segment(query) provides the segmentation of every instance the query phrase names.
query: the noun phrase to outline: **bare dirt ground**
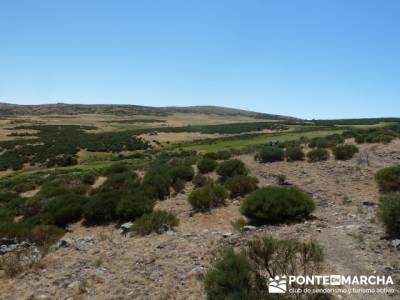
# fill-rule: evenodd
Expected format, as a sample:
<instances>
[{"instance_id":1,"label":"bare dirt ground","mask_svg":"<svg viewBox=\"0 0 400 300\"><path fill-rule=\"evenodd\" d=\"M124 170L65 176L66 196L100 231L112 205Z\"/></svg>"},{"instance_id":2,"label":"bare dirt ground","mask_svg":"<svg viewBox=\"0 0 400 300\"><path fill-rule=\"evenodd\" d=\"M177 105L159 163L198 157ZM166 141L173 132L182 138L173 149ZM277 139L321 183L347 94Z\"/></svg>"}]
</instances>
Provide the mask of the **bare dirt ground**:
<instances>
[{"instance_id":1,"label":"bare dirt ground","mask_svg":"<svg viewBox=\"0 0 400 300\"><path fill-rule=\"evenodd\" d=\"M361 153L368 153L369 165L359 162L359 155L345 163L332 160L319 163L304 162L260 164L254 161L253 156L245 155L238 157L245 162L253 175L258 177L262 186L277 183L274 175L285 174L288 182L312 194L318 205L312 219L297 224L267 225L252 231L240 233L232 229L231 222L240 217L239 208L240 200L229 200L227 206L213 210L210 214L193 214L187 202L187 195L193 188L188 185L184 193L158 203L156 207L174 212L181 221L175 232L138 237L122 236L114 226L86 228L76 223L64 238L74 239L77 246L58 249L50 252L36 268L25 272L14 279L2 278L0 282L0 299L205 299L201 282L198 278L209 266L210 261L217 250L227 245L240 246L247 240L259 236L272 235L280 238L315 239L323 246L326 258L325 268L326 274L359 275L391 275L395 281L395 289L400 289L400 251L392 247L376 217L376 210L380 195L374 179L375 172L382 167L400 163L400 141L396 140L388 145L360 145ZM395 295L339 295L337 299L399 299L400 293Z\"/></svg>"}]
</instances>

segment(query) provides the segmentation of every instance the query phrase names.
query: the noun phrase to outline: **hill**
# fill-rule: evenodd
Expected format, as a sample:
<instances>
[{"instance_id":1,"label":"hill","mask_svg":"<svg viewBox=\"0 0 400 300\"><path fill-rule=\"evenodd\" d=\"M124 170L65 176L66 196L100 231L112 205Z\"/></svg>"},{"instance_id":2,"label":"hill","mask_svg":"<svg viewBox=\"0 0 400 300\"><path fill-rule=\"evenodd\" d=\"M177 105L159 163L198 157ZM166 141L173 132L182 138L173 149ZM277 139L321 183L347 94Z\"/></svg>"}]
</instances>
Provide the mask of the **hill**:
<instances>
[{"instance_id":1,"label":"hill","mask_svg":"<svg viewBox=\"0 0 400 300\"><path fill-rule=\"evenodd\" d=\"M171 114L179 112L184 113L195 113L212 114L234 116L241 116L275 120L299 120L293 117L272 114L260 113L251 111L215 106L207 106L169 107L156 107L135 105L103 104L88 105L80 104L68 104L64 103L33 105L20 105L5 103L0 103L0 116L31 115L46 115L57 114L66 115L89 114L101 114L130 115L144 115L167 116Z\"/></svg>"}]
</instances>

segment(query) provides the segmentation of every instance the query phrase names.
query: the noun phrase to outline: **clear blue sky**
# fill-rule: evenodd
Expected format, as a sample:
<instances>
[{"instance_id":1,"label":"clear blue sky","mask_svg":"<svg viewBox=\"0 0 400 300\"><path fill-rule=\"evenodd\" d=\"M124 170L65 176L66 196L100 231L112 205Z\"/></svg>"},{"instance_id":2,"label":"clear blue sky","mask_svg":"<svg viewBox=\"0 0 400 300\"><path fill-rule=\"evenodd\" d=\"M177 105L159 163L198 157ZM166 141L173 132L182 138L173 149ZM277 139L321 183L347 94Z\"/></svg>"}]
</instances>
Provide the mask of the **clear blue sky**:
<instances>
[{"instance_id":1,"label":"clear blue sky","mask_svg":"<svg viewBox=\"0 0 400 300\"><path fill-rule=\"evenodd\" d=\"M124 103L155 106L218 105L307 118L400 116L400 0L291 0L248 0L168 0L163 1L79 0L0 0L0 102L27 104L63 102L72 103Z\"/></svg>"}]
</instances>

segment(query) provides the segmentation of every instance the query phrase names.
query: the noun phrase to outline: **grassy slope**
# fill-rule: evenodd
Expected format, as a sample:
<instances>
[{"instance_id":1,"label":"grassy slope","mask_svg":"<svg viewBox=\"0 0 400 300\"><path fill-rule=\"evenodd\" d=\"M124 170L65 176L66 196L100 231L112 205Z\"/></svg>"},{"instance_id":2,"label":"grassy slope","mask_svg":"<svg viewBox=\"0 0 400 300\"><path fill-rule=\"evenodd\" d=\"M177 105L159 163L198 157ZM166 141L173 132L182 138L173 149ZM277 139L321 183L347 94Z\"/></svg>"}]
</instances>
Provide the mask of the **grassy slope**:
<instances>
[{"instance_id":1,"label":"grassy slope","mask_svg":"<svg viewBox=\"0 0 400 300\"><path fill-rule=\"evenodd\" d=\"M241 139L239 138L234 140L220 141L216 141L215 143L205 144L197 144L189 142L185 143L175 144L170 147L173 148L178 146L186 150L192 150L208 152L222 150L230 148L234 148L241 149L249 146L260 145L268 142L274 140L282 141L293 140L297 139L303 136L310 138L317 137L321 137L332 134L336 133L340 133L344 130L334 129L336 130L321 130L305 132L298 132L276 133L268 133L264 135L258 135L253 138Z\"/></svg>"}]
</instances>

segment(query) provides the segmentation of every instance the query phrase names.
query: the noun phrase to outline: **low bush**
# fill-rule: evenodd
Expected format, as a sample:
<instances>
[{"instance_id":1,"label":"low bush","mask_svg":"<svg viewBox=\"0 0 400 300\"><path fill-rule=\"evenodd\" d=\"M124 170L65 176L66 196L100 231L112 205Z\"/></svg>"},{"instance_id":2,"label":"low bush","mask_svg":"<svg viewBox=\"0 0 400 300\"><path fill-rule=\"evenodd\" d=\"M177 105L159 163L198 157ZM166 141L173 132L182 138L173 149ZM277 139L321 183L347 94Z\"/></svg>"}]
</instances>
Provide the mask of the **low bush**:
<instances>
[{"instance_id":1,"label":"low bush","mask_svg":"<svg viewBox=\"0 0 400 300\"><path fill-rule=\"evenodd\" d=\"M375 178L378 184L381 191L386 192L396 191L400 191L400 165L396 166L394 166L385 168L380 170L376 173Z\"/></svg>"},{"instance_id":2,"label":"low bush","mask_svg":"<svg viewBox=\"0 0 400 300\"><path fill-rule=\"evenodd\" d=\"M173 183L174 183L179 180L187 181L191 181L193 179L194 175L194 170L192 166L183 165L179 165L174 167L170 170L170 175L172 182Z\"/></svg>"},{"instance_id":3,"label":"low bush","mask_svg":"<svg viewBox=\"0 0 400 300\"><path fill-rule=\"evenodd\" d=\"M121 173L125 173L130 172L130 170L129 166L123 163L118 163L120 162L112 164L110 167L109 167L104 170L103 173L105 175L109 175Z\"/></svg>"},{"instance_id":4,"label":"low bush","mask_svg":"<svg viewBox=\"0 0 400 300\"><path fill-rule=\"evenodd\" d=\"M380 200L380 204L378 210L378 216L381 221L385 226L388 233L396 237L400 236L400 193L391 193L382 196Z\"/></svg>"},{"instance_id":5,"label":"low bush","mask_svg":"<svg viewBox=\"0 0 400 300\"><path fill-rule=\"evenodd\" d=\"M287 161L300 161L304 159L305 155L301 147L290 147L286 149L285 154Z\"/></svg>"},{"instance_id":6,"label":"low bush","mask_svg":"<svg viewBox=\"0 0 400 300\"><path fill-rule=\"evenodd\" d=\"M206 211L211 209L215 207L221 206L225 204L225 200L228 196L228 193L224 187L218 184L211 183L207 183L206 185L198 189L193 191L189 196L188 200L194 210L199 211Z\"/></svg>"},{"instance_id":7,"label":"low bush","mask_svg":"<svg viewBox=\"0 0 400 300\"><path fill-rule=\"evenodd\" d=\"M186 181L181 179L179 179L175 181L172 185L173 191L174 189L175 194L181 193L184 189L186 184Z\"/></svg>"},{"instance_id":8,"label":"low bush","mask_svg":"<svg viewBox=\"0 0 400 300\"><path fill-rule=\"evenodd\" d=\"M194 178L193 181L193 185L197 188L204 186L210 179L208 179L210 178L201 174L197 174Z\"/></svg>"},{"instance_id":9,"label":"low bush","mask_svg":"<svg viewBox=\"0 0 400 300\"><path fill-rule=\"evenodd\" d=\"M234 300L245 299L256 299L253 294L253 288L251 284L253 276L249 260L242 254L236 254L232 248L228 248L216 261L214 264L206 274L204 280L204 285L207 296L207 299L230 299Z\"/></svg>"},{"instance_id":10,"label":"low bush","mask_svg":"<svg viewBox=\"0 0 400 300\"><path fill-rule=\"evenodd\" d=\"M218 158L216 153L214 152L208 152L204 154L203 157L204 158L215 160L219 159Z\"/></svg>"},{"instance_id":11,"label":"low bush","mask_svg":"<svg viewBox=\"0 0 400 300\"><path fill-rule=\"evenodd\" d=\"M354 155L355 153L359 152L358 148L354 145L350 144L347 144L343 145L339 145L335 147L334 147L332 151L335 157L335 159L340 160L346 160L351 159Z\"/></svg>"},{"instance_id":12,"label":"low bush","mask_svg":"<svg viewBox=\"0 0 400 300\"><path fill-rule=\"evenodd\" d=\"M133 190L137 188L140 184L140 180L136 173L126 172L123 172L119 173L115 173L110 175L104 183L104 184L99 187L95 192L99 192L103 193L106 192L119 191L124 191Z\"/></svg>"},{"instance_id":13,"label":"low bush","mask_svg":"<svg viewBox=\"0 0 400 300\"><path fill-rule=\"evenodd\" d=\"M28 239L40 247L42 247L46 248L55 243L65 232L64 230L56 226L52 225L39 225L33 227L30 234L30 239Z\"/></svg>"},{"instance_id":14,"label":"low bush","mask_svg":"<svg viewBox=\"0 0 400 300\"><path fill-rule=\"evenodd\" d=\"M45 204L41 213L43 219L42 223L48 224L52 224L60 227L64 227L81 219L84 207L88 199L87 197L71 194L66 194L52 199Z\"/></svg>"},{"instance_id":15,"label":"low bush","mask_svg":"<svg viewBox=\"0 0 400 300\"><path fill-rule=\"evenodd\" d=\"M330 155L328 150L320 148L321 149L316 149L310 150L307 154L307 158L309 162L312 162L325 161L329 159Z\"/></svg>"},{"instance_id":16,"label":"low bush","mask_svg":"<svg viewBox=\"0 0 400 300\"><path fill-rule=\"evenodd\" d=\"M96 225L108 223L117 220L118 218L116 211L117 206L120 200L123 195L123 193L119 191L110 192L100 193L95 195L88 200L84 208L83 217L87 225Z\"/></svg>"},{"instance_id":17,"label":"low bush","mask_svg":"<svg viewBox=\"0 0 400 300\"><path fill-rule=\"evenodd\" d=\"M169 175L165 174L159 174L149 173L144 176L142 188L150 198L155 199L163 200L170 195L170 188L172 181Z\"/></svg>"},{"instance_id":18,"label":"low bush","mask_svg":"<svg viewBox=\"0 0 400 300\"><path fill-rule=\"evenodd\" d=\"M255 177L253 177L245 175L241 175L233 177L232 177L228 179L225 183L225 187L230 191L230 198L235 198L240 196L244 196L253 191L257 189L258 179Z\"/></svg>"},{"instance_id":19,"label":"low bush","mask_svg":"<svg viewBox=\"0 0 400 300\"><path fill-rule=\"evenodd\" d=\"M58 240L64 233L64 229L51 225L36 225L26 221L16 223L12 222L8 223L0 223L0 236L6 238L17 239L17 241L29 241L36 244L40 247L46 247L52 244Z\"/></svg>"},{"instance_id":20,"label":"low bush","mask_svg":"<svg viewBox=\"0 0 400 300\"><path fill-rule=\"evenodd\" d=\"M230 159L232 155L230 151L225 150L221 150L216 152L216 159L219 160L226 160Z\"/></svg>"},{"instance_id":21,"label":"low bush","mask_svg":"<svg viewBox=\"0 0 400 300\"><path fill-rule=\"evenodd\" d=\"M160 210L157 210L150 213L145 214L135 221L131 229L134 232L141 235L145 235L149 234L153 232L160 234L165 230L169 230L178 225L179 225L179 221L176 216L168 212Z\"/></svg>"},{"instance_id":22,"label":"low bush","mask_svg":"<svg viewBox=\"0 0 400 300\"><path fill-rule=\"evenodd\" d=\"M204 278L204 287L208 299L253 299L286 299L286 297L282 297L269 294L268 287L268 280L282 274L300 274L310 277L321 272L324 256L321 247L313 241L301 242L294 240L280 240L268 237L251 241L236 253L231 247L222 252L209 269ZM316 294L311 299L325 299L322 295ZM293 286L304 289L306 285L295 285ZM304 294L299 294L295 296L301 300Z\"/></svg>"},{"instance_id":23,"label":"low bush","mask_svg":"<svg viewBox=\"0 0 400 300\"><path fill-rule=\"evenodd\" d=\"M197 165L199 172L199 173L204 174L209 173L214 171L218 165L217 161L209 158L204 158L200 160Z\"/></svg>"},{"instance_id":24,"label":"low bush","mask_svg":"<svg viewBox=\"0 0 400 300\"><path fill-rule=\"evenodd\" d=\"M243 201L240 208L240 212L244 215L254 220L271 223L275 223L298 220L309 216L310 213L315 209L315 205L313 199L307 195L307 194L295 187L275 187L271 186L256 190Z\"/></svg>"},{"instance_id":25,"label":"low bush","mask_svg":"<svg viewBox=\"0 0 400 300\"><path fill-rule=\"evenodd\" d=\"M284 158L284 152L282 148L271 146L267 146L262 148L256 156L255 159L260 162L263 163L282 161Z\"/></svg>"},{"instance_id":26,"label":"low bush","mask_svg":"<svg viewBox=\"0 0 400 300\"><path fill-rule=\"evenodd\" d=\"M131 193L127 193L122 196L116 207L116 216L120 219L124 221L133 220L140 217L144 214L149 213L152 211L154 204L154 200L150 199L143 191L138 190Z\"/></svg>"},{"instance_id":27,"label":"low bush","mask_svg":"<svg viewBox=\"0 0 400 300\"><path fill-rule=\"evenodd\" d=\"M29 182L24 182L19 184L14 187L14 191L18 193L23 193L28 191L33 190L37 187L36 184Z\"/></svg>"},{"instance_id":28,"label":"low bush","mask_svg":"<svg viewBox=\"0 0 400 300\"><path fill-rule=\"evenodd\" d=\"M93 185L95 183L97 176L92 172L88 173L87 173L82 176L82 183L88 185Z\"/></svg>"},{"instance_id":29,"label":"low bush","mask_svg":"<svg viewBox=\"0 0 400 300\"><path fill-rule=\"evenodd\" d=\"M183 163L188 166L190 166L195 165L198 161L199 157L195 155L190 155L192 156L189 156L185 158Z\"/></svg>"},{"instance_id":30,"label":"low bush","mask_svg":"<svg viewBox=\"0 0 400 300\"><path fill-rule=\"evenodd\" d=\"M248 174L248 170L246 168L244 163L240 160L236 159L231 159L233 160L227 160L221 163L218 167L216 171L217 173L220 177L221 181L225 182L228 178L240 175L246 175Z\"/></svg>"},{"instance_id":31,"label":"low bush","mask_svg":"<svg viewBox=\"0 0 400 300\"><path fill-rule=\"evenodd\" d=\"M326 148L330 147L330 145L329 141L325 138L319 137L314 137L316 138L312 138L308 144L309 147L312 148Z\"/></svg>"}]
</instances>

